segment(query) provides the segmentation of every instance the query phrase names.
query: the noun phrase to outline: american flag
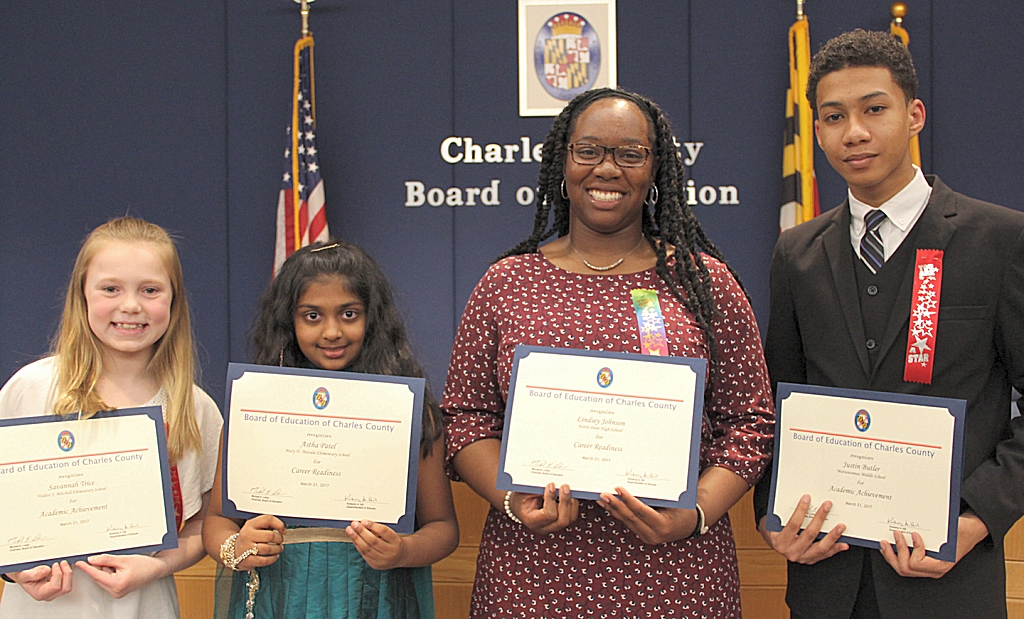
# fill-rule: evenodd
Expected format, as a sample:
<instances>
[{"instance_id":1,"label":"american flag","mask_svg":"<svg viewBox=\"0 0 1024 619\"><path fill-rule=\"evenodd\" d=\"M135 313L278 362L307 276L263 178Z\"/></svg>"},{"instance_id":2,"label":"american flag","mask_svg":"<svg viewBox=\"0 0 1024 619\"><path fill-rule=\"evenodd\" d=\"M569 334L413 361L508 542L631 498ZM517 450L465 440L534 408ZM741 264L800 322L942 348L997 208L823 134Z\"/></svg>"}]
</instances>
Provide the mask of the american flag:
<instances>
[{"instance_id":1,"label":"american flag","mask_svg":"<svg viewBox=\"0 0 1024 619\"><path fill-rule=\"evenodd\" d=\"M317 156L315 141L315 110L313 64L313 38L307 35L295 44L293 98L291 126L287 130L288 143L284 152L285 165L277 211L277 226L274 269L275 275L287 257L297 249L314 242L328 239L329 234L324 203L324 187Z\"/></svg>"}]
</instances>

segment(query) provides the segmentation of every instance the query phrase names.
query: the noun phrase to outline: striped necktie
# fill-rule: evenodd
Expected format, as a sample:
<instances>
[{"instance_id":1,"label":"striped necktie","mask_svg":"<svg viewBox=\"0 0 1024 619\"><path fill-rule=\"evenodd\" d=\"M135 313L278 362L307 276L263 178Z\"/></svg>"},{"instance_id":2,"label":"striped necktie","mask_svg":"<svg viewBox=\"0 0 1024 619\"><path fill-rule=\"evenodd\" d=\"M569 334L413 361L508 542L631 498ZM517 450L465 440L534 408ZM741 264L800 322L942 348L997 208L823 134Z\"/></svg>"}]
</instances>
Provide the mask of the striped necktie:
<instances>
[{"instance_id":1,"label":"striped necktie","mask_svg":"<svg viewBox=\"0 0 1024 619\"><path fill-rule=\"evenodd\" d=\"M877 208L872 208L864 217L866 228L860 244L860 256L873 273L877 273L885 262L883 244L879 231L879 227L886 217L885 213Z\"/></svg>"}]
</instances>

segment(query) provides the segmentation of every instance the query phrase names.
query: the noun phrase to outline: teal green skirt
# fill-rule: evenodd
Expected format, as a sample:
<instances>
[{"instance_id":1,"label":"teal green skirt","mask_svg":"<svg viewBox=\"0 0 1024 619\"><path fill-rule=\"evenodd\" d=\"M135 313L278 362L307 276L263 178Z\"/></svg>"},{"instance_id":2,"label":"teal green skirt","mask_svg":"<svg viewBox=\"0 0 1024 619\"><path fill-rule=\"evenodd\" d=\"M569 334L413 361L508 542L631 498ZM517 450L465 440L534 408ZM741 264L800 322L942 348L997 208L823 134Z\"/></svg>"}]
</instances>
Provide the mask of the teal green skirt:
<instances>
[{"instance_id":1,"label":"teal green skirt","mask_svg":"<svg viewBox=\"0 0 1024 619\"><path fill-rule=\"evenodd\" d=\"M379 571L370 567L350 542L314 542L286 545L278 560L272 565L258 569L260 584L254 607L254 619L434 619L431 568L401 568ZM245 611L247 573L223 571L218 580L218 607L216 616L231 619L245 619Z\"/></svg>"}]
</instances>

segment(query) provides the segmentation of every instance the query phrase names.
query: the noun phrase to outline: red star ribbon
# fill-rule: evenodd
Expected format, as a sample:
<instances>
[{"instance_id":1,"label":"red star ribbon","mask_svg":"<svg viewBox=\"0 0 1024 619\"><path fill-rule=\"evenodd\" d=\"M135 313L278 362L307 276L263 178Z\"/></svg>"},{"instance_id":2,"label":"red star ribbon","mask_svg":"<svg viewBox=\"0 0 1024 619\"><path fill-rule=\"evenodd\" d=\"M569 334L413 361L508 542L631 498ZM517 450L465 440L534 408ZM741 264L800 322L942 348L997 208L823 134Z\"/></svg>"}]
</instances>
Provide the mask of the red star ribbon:
<instances>
[{"instance_id":1,"label":"red star ribbon","mask_svg":"<svg viewBox=\"0 0 1024 619\"><path fill-rule=\"evenodd\" d=\"M170 464L170 471L172 490L172 497L177 529L180 532L183 522L183 501L178 471L175 464ZM165 434L169 432L169 426L165 421Z\"/></svg>"},{"instance_id":2,"label":"red star ribbon","mask_svg":"<svg viewBox=\"0 0 1024 619\"><path fill-rule=\"evenodd\" d=\"M934 358L941 289L943 250L918 249L914 271L914 283L905 364L904 381L931 384Z\"/></svg>"}]
</instances>

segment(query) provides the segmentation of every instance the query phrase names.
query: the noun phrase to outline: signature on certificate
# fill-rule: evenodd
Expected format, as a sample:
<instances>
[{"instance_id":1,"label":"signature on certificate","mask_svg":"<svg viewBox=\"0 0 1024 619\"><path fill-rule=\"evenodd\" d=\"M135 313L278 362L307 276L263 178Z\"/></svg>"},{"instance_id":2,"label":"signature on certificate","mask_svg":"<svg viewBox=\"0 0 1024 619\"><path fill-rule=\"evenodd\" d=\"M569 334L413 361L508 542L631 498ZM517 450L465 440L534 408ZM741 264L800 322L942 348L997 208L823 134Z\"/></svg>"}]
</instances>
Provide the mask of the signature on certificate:
<instances>
[{"instance_id":1,"label":"signature on certificate","mask_svg":"<svg viewBox=\"0 0 1024 619\"><path fill-rule=\"evenodd\" d=\"M342 501L349 503L377 504L381 501L375 495L355 494L345 494Z\"/></svg>"},{"instance_id":2,"label":"signature on certificate","mask_svg":"<svg viewBox=\"0 0 1024 619\"><path fill-rule=\"evenodd\" d=\"M106 532L110 533L127 532L137 530L143 527L139 523L133 522L128 523L107 525Z\"/></svg>"},{"instance_id":3,"label":"signature on certificate","mask_svg":"<svg viewBox=\"0 0 1024 619\"><path fill-rule=\"evenodd\" d=\"M890 529L891 530L896 530L904 532L913 531L927 531L927 529L922 529L919 522L912 520L901 520L891 516L886 522Z\"/></svg>"},{"instance_id":4,"label":"signature on certificate","mask_svg":"<svg viewBox=\"0 0 1024 619\"><path fill-rule=\"evenodd\" d=\"M20 535L12 536L7 539L6 544L9 548L34 543L48 541L52 538L46 536L40 533L41 534L29 535Z\"/></svg>"},{"instance_id":5,"label":"signature on certificate","mask_svg":"<svg viewBox=\"0 0 1024 619\"><path fill-rule=\"evenodd\" d=\"M642 471L638 471L634 469L627 469L624 475L625 477L647 479L659 479L660 475L656 472Z\"/></svg>"},{"instance_id":6,"label":"signature on certificate","mask_svg":"<svg viewBox=\"0 0 1024 619\"><path fill-rule=\"evenodd\" d=\"M278 488L270 488L259 486L250 487L249 493L254 496L265 496L263 497L281 496L284 494L282 489Z\"/></svg>"},{"instance_id":7,"label":"signature on certificate","mask_svg":"<svg viewBox=\"0 0 1024 619\"><path fill-rule=\"evenodd\" d=\"M551 470L564 470L568 469L564 462L556 461L542 460L538 459L530 462L529 466L533 468L539 468Z\"/></svg>"}]
</instances>

